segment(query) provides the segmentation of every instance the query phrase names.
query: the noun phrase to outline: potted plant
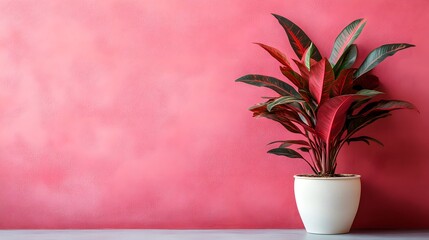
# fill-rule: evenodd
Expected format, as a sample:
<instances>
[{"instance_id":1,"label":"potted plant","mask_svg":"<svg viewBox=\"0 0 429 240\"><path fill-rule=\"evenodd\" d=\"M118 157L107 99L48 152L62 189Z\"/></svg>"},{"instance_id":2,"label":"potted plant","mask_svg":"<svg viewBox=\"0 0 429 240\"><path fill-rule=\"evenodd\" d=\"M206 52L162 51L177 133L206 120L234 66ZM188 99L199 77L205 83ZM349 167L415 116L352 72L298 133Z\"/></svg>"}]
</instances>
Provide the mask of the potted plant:
<instances>
[{"instance_id":1,"label":"potted plant","mask_svg":"<svg viewBox=\"0 0 429 240\"><path fill-rule=\"evenodd\" d=\"M357 19L343 29L336 39L329 59L322 56L316 46L304 32L304 31L291 21L281 16L273 14L285 31L292 47L298 58L292 60L296 67L292 66L291 61L279 49L260 43L255 43L264 49L280 63L280 71L292 85L273 77L255 74L245 75L235 81L261 87L266 87L275 91L279 96L269 97L263 102L250 108L254 117L264 117L280 123L286 130L299 136L297 139L290 139L270 142L279 146L268 151L272 154L301 159L307 163L313 173L309 175L303 174L294 176L295 180L294 190L298 209L307 232L322 234L333 234L349 232L359 205L360 195L360 176L355 174L336 174L337 156L344 144L359 141L367 143L373 142L383 145L380 141L368 136L356 136L359 130L380 119L390 116L392 111L400 109L416 109L410 102L396 100L385 100L380 97L383 93L376 90L379 84L379 79L369 72L386 58L401 50L415 46L410 44L400 43L382 45L371 52L357 68L354 67L358 52L354 42L360 34L366 23L366 19Z\"/></svg>"}]
</instances>

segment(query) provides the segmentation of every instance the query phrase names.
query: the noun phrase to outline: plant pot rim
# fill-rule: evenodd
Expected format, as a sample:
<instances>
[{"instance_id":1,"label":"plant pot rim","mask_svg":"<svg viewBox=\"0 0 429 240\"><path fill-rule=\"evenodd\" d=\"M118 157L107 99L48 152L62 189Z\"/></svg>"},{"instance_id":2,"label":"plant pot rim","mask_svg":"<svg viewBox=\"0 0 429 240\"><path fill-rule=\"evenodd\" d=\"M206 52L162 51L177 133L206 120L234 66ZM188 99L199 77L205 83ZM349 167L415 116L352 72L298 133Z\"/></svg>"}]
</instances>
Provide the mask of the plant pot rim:
<instances>
[{"instance_id":1,"label":"plant pot rim","mask_svg":"<svg viewBox=\"0 0 429 240\"><path fill-rule=\"evenodd\" d=\"M298 179L317 180L344 180L353 179L357 179L361 178L361 175L355 174L336 174L336 176L331 177L323 176L323 177L315 175L305 174L298 174L293 176L295 177L293 178Z\"/></svg>"}]
</instances>

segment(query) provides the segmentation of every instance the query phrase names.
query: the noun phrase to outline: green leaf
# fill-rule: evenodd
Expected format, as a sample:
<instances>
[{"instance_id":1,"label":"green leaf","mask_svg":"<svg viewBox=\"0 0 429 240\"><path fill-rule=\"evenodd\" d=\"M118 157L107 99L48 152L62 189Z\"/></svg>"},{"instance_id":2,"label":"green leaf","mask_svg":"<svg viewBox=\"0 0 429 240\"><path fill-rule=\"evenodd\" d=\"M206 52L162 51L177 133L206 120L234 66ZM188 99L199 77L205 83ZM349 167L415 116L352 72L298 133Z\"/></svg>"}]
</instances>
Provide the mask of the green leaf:
<instances>
[{"instance_id":1,"label":"green leaf","mask_svg":"<svg viewBox=\"0 0 429 240\"><path fill-rule=\"evenodd\" d=\"M261 75L251 74L240 77L236 80L234 81L239 82L243 82L252 85L260 87L266 87L271 89L283 96L293 96L297 97L301 96L299 94L293 87L286 83L280 80L273 77Z\"/></svg>"},{"instance_id":2,"label":"green leaf","mask_svg":"<svg viewBox=\"0 0 429 240\"><path fill-rule=\"evenodd\" d=\"M268 151L268 153L269 153L281 156L285 156L291 158L298 158L302 159L308 164L315 174L318 174L318 172L315 168L315 167L310 164L307 160L303 158L301 154L294 150L286 148L276 148Z\"/></svg>"},{"instance_id":3,"label":"green leaf","mask_svg":"<svg viewBox=\"0 0 429 240\"><path fill-rule=\"evenodd\" d=\"M381 145L382 146L384 146L383 143L376 139L368 136L358 136L360 137L355 137L346 139L345 141L349 144L351 143L349 142L353 142L362 141L368 144L369 145L371 140L372 141L375 142Z\"/></svg>"},{"instance_id":4,"label":"green leaf","mask_svg":"<svg viewBox=\"0 0 429 240\"><path fill-rule=\"evenodd\" d=\"M336 64L334 65L333 69L336 76L344 69L348 69L352 67L355 62L357 58L358 53L357 46L354 44L353 44L349 46L349 47L343 54Z\"/></svg>"},{"instance_id":5,"label":"green leaf","mask_svg":"<svg viewBox=\"0 0 429 240\"><path fill-rule=\"evenodd\" d=\"M371 97L382 94L383 94L385 93L374 90L367 89L363 89L359 91L355 94L359 95Z\"/></svg>"},{"instance_id":6,"label":"green leaf","mask_svg":"<svg viewBox=\"0 0 429 240\"><path fill-rule=\"evenodd\" d=\"M305 147L301 147L297 149L300 150L303 152L308 152L312 149L311 148Z\"/></svg>"},{"instance_id":7,"label":"green leaf","mask_svg":"<svg viewBox=\"0 0 429 240\"><path fill-rule=\"evenodd\" d=\"M353 116L352 118L347 120L346 125L348 134L353 134L359 130L365 127L378 120L392 115L387 111L379 111L377 112L372 112L366 115L361 115Z\"/></svg>"},{"instance_id":8,"label":"green leaf","mask_svg":"<svg viewBox=\"0 0 429 240\"><path fill-rule=\"evenodd\" d=\"M278 141L274 141L269 143L268 145L279 143L283 143L279 146L282 147L287 147L294 144L308 146L310 146L308 142L303 140L280 140Z\"/></svg>"},{"instance_id":9,"label":"green leaf","mask_svg":"<svg viewBox=\"0 0 429 240\"><path fill-rule=\"evenodd\" d=\"M309 37L305 34L305 32L294 23L288 19L279 15L273 14L273 15L279 22L285 31L288 37L290 43L294 51L300 60L302 57L306 49L310 46L312 42ZM321 55L316 46L314 46L314 51L311 57L316 60L318 61L322 59Z\"/></svg>"},{"instance_id":10,"label":"green leaf","mask_svg":"<svg viewBox=\"0 0 429 240\"><path fill-rule=\"evenodd\" d=\"M292 133L303 134L301 130L291 121L290 120L288 121L284 121L280 122L282 125L284 127L289 131Z\"/></svg>"},{"instance_id":11,"label":"green leaf","mask_svg":"<svg viewBox=\"0 0 429 240\"><path fill-rule=\"evenodd\" d=\"M337 37L335 41L334 45L329 61L332 65L336 65L336 64L340 58L347 49L357 38L360 34L364 27L366 23L366 20L362 19L357 19L344 28L340 34Z\"/></svg>"},{"instance_id":12,"label":"green leaf","mask_svg":"<svg viewBox=\"0 0 429 240\"><path fill-rule=\"evenodd\" d=\"M269 114L273 115L273 120L275 120L279 122L290 121L297 124L306 130L312 133L315 133L315 131L312 126L313 125L309 125L306 121L301 118L302 116L300 112L303 112L292 105L295 103L291 103L287 105L280 105L274 109L273 109L271 113L269 111Z\"/></svg>"},{"instance_id":13,"label":"green leaf","mask_svg":"<svg viewBox=\"0 0 429 240\"><path fill-rule=\"evenodd\" d=\"M415 106L409 102L397 100L380 100L373 102L369 103L364 107L360 110L358 114L365 114L369 112L380 111L392 111L402 109L412 109L417 110Z\"/></svg>"},{"instance_id":14,"label":"green leaf","mask_svg":"<svg viewBox=\"0 0 429 240\"><path fill-rule=\"evenodd\" d=\"M371 70L375 67L386 58L393 55L397 52L404 49L411 47L414 47L415 45L408 44L404 43L400 43L398 44L389 44L383 45L375 49L369 54L356 72L355 74L355 78L357 78L367 72Z\"/></svg>"},{"instance_id":15,"label":"green leaf","mask_svg":"<svg viewBox=\"0 0 429 240\"><path fill-rule=\"evenodd\" d=\"M276 148L268 151L268 153L269 153L281 156L286 156L290 158L299 158L304 159L301 154L300 155L297 151L287 148Z\"/></svg>"},{"instance_id":16,"label":"green leaf","mask_svg":"<svg viewBox=\"0 0 429 240\"><path fill-rule=\"evenodd\" d=\"M305 51L304 56L304 60L305 66L306 66L308 70L310 70L311 62L311 55L312 55L314 51L314 47L313 43L311 43L308 49Z\"/></svg>"},{"instance_id":17,"label":"green leaf","mask_svg":"<svg viewBox=\"0 0 429 240\"><path fill-rule=\"evenodd\" d=\"M350 107L348 111L348 113L352 114L354 110L367 103L372 99L372 97L385 93L374 90L366 89L362 89L356 93L357 95L366 96L365 98L359 99L354 102Z\"/></svg>"},{"instance_id":18,"label":"green leaf","mask_svg":"<svg viewBox=\"0 0 429 240\"><path fill-rule=\"evenodd\" d=\"M270 113L274 107L278 105L291 103L296 102L304 102L304 100L296 98L292 96L282 96L273 101L267 105L267 109Z\"/></svg>"}]
</instances>

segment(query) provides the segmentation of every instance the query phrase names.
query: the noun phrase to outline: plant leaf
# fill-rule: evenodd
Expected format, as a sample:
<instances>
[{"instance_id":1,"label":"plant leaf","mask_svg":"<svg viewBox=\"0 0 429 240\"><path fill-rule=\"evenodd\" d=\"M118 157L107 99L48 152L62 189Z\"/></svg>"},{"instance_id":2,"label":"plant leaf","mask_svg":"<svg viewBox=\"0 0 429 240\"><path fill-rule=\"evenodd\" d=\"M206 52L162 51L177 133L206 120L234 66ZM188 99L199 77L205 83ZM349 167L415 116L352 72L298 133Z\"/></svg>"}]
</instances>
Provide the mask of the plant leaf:
<instances>
[{"instance_id":1,"label":"plant leaf","mask_svg":"<svg viewBox=\"0 0 429 240\"><path fill-rule=\"evenodd\" d=\"M304 31L291 21L288 19L279 15L275 14L272 15L279 21L279 22L284 29L288 37L290 43L294 51L300 60L302 57L305 51L310 45L312 42L308 36L306 35ZM314 53L312 54L312 58L318 61L322 59L322 58L316 46L314 46Z\"/></svg>"},{"instance_id":2,"label":"plant leaf","mask_svg":"<svg viewBox=\"0 0 429 240\"><path fill-rule=\"evenodd\" d=\"M347 130L348 134L353 134L359 130L378 120L392 115L387 111L379 111L377 112L372 112L366 115L360 115L354 116L350 119L347 120L346 125Z\"/></svg>"},{"instance_id":3,"label":"plant leaf","mask_svg":"<svg viewBox=\"0 0 429 240\"><path fill-rule=\"evenodd\" d=\"M296 110L291 106L287 106L287 107L283 105L279 106L276 110L272 112L268 112L267 107L271 100L269 102L263 103L258 104L248 109L253 112L253 117L264 117L276 121L280 123L288 130L293 133L303 134L301 130L292 122L294 122L311 132L314 132L314 130L305 124L300 118Z\"/></svg>"},{"instance_id":4,"label":"plant leaf","mask_svg":"<svg viewBox=\"0 0 429 240\"><path fill-rule=\"evenodd\" d=\"M289 79L291 83L295 85L299 89L308 87L308 81L307 81L304 79L289 66L280 66L280 69L283 75Z\"/></svg>"},{"instance_id":5,"label":"plant leaf","mask_svg":"<svg viewBox=\"0 0 429 240\"><path fill-rule=\"evenodd\" d=\"M279 141L274 141L269 143L268 145L274 144L277 143L283 143L279 146L282 147L287 147L294 144L308 146L310 146L308 142L303 140L281 140Z\"/></svg>"},{"instance_id":6,"label":"plant leaf","mask_svg":"<svg viewBox=\"0 0 429 240\"><path fill-rule=\"evenodd\" d=\"M365 114L369 112L380 111L390 111L402 109L412 109L417 110L415 106L409 102L397 100L380 100L373 102L369 103L364 107L360 110L358 114Z\"/></svg>"},{"instance_id":7,"label":"plant leaf","mask_svg":"<svg viewBox=\"0 0 429 240\"><path fill-rule=\"evenodd\" d=\"M363 97L358 95L342 95L330 99L320 106L317 113L317 118L316 131L323 140L327 144L338 135L341 131L343 127L346 120L346 113L353 101L357 99Z\"/></svg>"},{"instance_id":8,"label":"plant leaf","mask_svg":"<svg viewBox=\"0 0 429 240\"><path fill-rule=\"evenodd\" d=\"M357 58L358 52L356 44L353 44L349 46L349 47L343 54L341 57L334 66L333 69L336 76L342 71L340 70L351 68L355 62Z\"/></svg>"},{"instance_id":9,"label":"plant leaf","mask_svg":"<svg viewBox=\"0 0 429 240\"><path fill-rule=\"evenodd\" d=\"M310 126L308 125L311 123L307 123L306 120L303 120L300 115L302 113L298 113L297 110L293 108L289 105L279 105L277 108L272 111L272 113L279 122L288 121L290 121L297 124L306 130L312 133L315 133L315 130Z\"/></svg>"},{"instance_id":10,"label":"plant leaf","mask_svg":"<svg viewBox=\"0 0 429 240\"><path fill-rule=\"evenodd\" d=\"M281 156L286 156L290 158L300 158L304 159L301 154L300 155L297 151L287 148L276 148L268 151L268 153L269 153Z\"/></svg>"},{"instance_id":11,"label":"plant leaf","mask_svg":"<svg viewBox=\"0 0 429 240\"><path fill-rule=\"evenodd\" d=\"M290 121L286 121L280 122L283 126L284 127L289 131L292 133L303 134L301 130L294 124L289 120Z\"/></svg>"},{"instance_id":12,"label":"plant leaf","mask_svg":"<svg viewBox=\"0 0 429 240\"><path fill-rule=\"evenodd\" d=\"M280 123L284 127L289 131L293 133L303 134L302 132L289 118L268 112L267 107L266 108L267 103L261 103L251 107L249 110L253 112L253 117L264 117Z\"/></svg>"},{"instance_id":13,"label":"plant leaf","mask_svg":"<svg viewBox=\"0 0 429 240\"><path fill-rule=\"evenodd\" d=\"M414 47L415 45L408 44L404 43L401 43L397 44L389 44L383 45L375 49L369 54L356 72L355 74L355 78L359 77L365 73L371 70L386 58L393 55L397 52L404 49L411 47Z\"/></svg>"},{"instance_id":14,"label":"plant leaf","mask_svg":"<svg viewBox=\"0 0 429 240\"><path fill-rule=\"evenodd\" d=\"M342 95L351 93L353 89L353 74L355 70L356 69L346 69L342 70L337 78L334 82L332 89L334 96Z\"/></svg>"},{"instance_id":15,"label":"plant leaf","mask_svg":"<svg viewBox=\"0 0 429 240\"><path fill-rule=\"evenodd\" d=\"M362 141L368 144L369 145L370 145L370 141L376 142L377 143L381 145L382 146L384 146L384 144L380 141L374 138L367 136L358 136L360 137L355 137L346 139L345 141L349 144L351 143L349 142L353 142Z\"/></svg>"},{"instance_id":16,"label":"plant leaf","mask_svg":"<svg viewBox=\"0 0 429 240\"><path fill-rule=\"evenodd\" d=\"M384 93L379 91L367 89L363 89L359 91L356 94L364 96L371 97L382 94L384 94Z\"/></svg>"},{"instance_id":17,"label":"plant leaf","mask_svg":"<svg viewBox=\"0 0 429 240\"><path fill-rule=\"evenodd\" d=\"M367 103L371 100L372 97L385 93L374 90L364 89L363 89L359 91L356 94L360 95L365 96L365 97L361 99L357 99L350 107L348 111L348 115L350 116L353 114L354 110L358 109L358 108Z\"/></svg>"},{"instance_id":18,"label":"plant leaf","mask_svg":"<svg viewBox=\"0 0 429 240\"><path fill-rule=\"evenodd\" d=\"M312 42L306 51L305 51L303 59L306 67L307 67L308 70L310 70L311 62L311 55L312 55L314 51L314 46Z\"/></svg>"},{"instance_id":19,"label":"plant leaf","mask_svg":"<svg viewBox=\"0 0 429 240\"><path fill-rule=\"evenodd\" d=\"M301 62L297 60L293 59L293 60L297 66L301 74L302 78L306 80L307 84L307 88L308 87L309 71L309 69Z\"/></svg>"},{"instance_id":20,"label":"plant leaf","mask_svg":"<svg viewBox=\"0 0 429 240\"><path fill-rule=\"evenodd\" d=\"M311 148L305 147L301 147L297 149L300 150L303 152L308 152L312 149Z\"/></svg>"},{"instance_id":21,"label":"plant leaf","mask_svg":"<svg viewBox=\"0 0 429 240\"><path fill-rule=\"evenodd\" d=\"M260 46L264 49L273 57L282 64L285 65L290 66L290 64L287 58L282 52L275 48L261 43L254 43Z\"/></svg>"},{"instance_id":22,"label":"plant leaf","mask_svg":"<svg viewBox=\"0 0 429 240\"><path fill-rule=\"evenodd\" d=\"M301 154L294 150L286 148L276 148L268 151L268 153L269 153L281 156L285 156L291 158L298 158L302 159L308 164L315 174L318 174L318 172L315 168L315 167L310 164L307 160L303 158Z\"/></svg>"},{"instance_id":23,"label":"plant leaf","mask_svg":"<svg viewBox=\"0 0 429 240\"><path fill-rule=\"evenodd\" d=\"M325 58L313 65L310 70L309 81L309 88L310 92L318 104L329 98L330 91L333 83L335 79L333 71L330 64L326 58Z\"/></svg>"},{"instance_id":24,"label":"plant leaf","mask_svg":"<svg viewBox=\"0 0 429 240\"><path fill-rule=\"evenodd\" d=\"M275 106L285 104L296 102L304 102L304 100L296 98L292 96L283 96L281 97L280 97L271 102L267 105L267 109L270 113Z\"/></svg>"},{"instance_id":25,"label":"plant leaf","mask_svg":"<svg viewBox=\"0 0 429 240\"><path fill-rule=\"evenodd\" d=\"M234 81L239 82L243 82L252 85L260 87L266 87L271 89L283 96L294 96L298 97L300 96L299 94L293 87L286 83L280 80L273 77L261 75L249 74L251 75L246 75L241 77Z\"/></svg>"},{"instance_id":26,"label":"plant leaf","mask_svg":"<svg viewBox=\"0 0 429 240\"><path fill-rule=\"evenodd\" d=\"M336 64L340 58L347 49L357 38L363 29L366 23L366 19L357 19L344 28L340 34L337 37L335 41L333 49L330 56L329 61L332 65L336 65Z\"/></svg>"}]
</instances>

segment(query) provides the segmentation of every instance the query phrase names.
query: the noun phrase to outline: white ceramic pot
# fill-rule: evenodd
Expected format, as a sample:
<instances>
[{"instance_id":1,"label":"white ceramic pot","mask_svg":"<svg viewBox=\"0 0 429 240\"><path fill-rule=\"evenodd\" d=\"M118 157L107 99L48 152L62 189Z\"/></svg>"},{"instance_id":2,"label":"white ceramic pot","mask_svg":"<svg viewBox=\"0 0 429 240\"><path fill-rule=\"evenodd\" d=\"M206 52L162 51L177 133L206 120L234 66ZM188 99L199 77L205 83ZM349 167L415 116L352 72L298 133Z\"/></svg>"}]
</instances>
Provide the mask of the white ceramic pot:
<instances>
[{"instance_id":1,"label":"white ceramic pot","mask_svg":"<svg viewBox=\"0 0 429 240\"><path fill-rule=\"evenodd\" d=\"M295 193L295 197L300 216L304 224L306 231L310 233L321 234L340 234L349 232L358 209L360 199L361 189L360 175L352 175L348 174L343 177L333 177L329 178L323 177L309 177L302 175L295 175L294 189Z\"/></svg>"}]
</instances>

